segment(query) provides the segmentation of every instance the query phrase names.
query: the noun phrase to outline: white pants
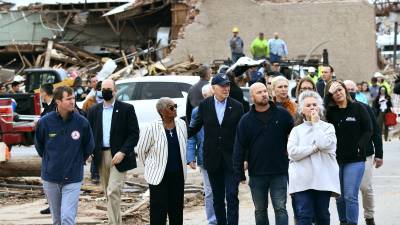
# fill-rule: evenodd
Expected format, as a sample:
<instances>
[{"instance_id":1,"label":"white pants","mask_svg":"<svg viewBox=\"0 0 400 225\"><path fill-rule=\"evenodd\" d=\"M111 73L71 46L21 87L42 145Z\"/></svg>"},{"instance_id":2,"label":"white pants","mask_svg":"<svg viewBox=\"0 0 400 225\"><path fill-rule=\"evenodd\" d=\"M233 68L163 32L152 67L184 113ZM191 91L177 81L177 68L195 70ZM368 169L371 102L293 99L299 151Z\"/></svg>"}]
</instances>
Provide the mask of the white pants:
<instances>
[{"instance_id":1,"label":"white pants","mask_svg":"<svg viewBox=\"0 0 400 225\"><path fill-rule=\"evenodd\" d=\"M364 217L367 219L374 218L374 192L372 182L374 163L373 165L374 159L374 155L373 155L366 157L365 169L360 188L362 195L362 200L364 211Z\"/></svg>"}]
</instances>

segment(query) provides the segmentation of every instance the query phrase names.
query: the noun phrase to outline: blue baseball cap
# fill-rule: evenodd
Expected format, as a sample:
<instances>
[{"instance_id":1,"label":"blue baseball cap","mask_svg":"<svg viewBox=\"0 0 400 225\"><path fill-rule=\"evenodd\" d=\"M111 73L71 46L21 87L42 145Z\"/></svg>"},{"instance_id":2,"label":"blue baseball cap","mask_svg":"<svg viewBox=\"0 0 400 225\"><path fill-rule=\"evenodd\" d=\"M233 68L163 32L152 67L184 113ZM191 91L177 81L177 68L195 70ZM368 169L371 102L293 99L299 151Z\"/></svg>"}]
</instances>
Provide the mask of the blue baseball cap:
<instances>
[{"instance_id":1,"label":"blue baseball cap","mask_svg":"<svg viewBox=\"0 0 400 225\"><path fill-rule=\"evenodd\" d=\"M211 85L218 85L222 86L229 85L230 83L230 81L226 74L222 73L219 73L217 74L212 78Z\"/></svg>"}]
</instances>

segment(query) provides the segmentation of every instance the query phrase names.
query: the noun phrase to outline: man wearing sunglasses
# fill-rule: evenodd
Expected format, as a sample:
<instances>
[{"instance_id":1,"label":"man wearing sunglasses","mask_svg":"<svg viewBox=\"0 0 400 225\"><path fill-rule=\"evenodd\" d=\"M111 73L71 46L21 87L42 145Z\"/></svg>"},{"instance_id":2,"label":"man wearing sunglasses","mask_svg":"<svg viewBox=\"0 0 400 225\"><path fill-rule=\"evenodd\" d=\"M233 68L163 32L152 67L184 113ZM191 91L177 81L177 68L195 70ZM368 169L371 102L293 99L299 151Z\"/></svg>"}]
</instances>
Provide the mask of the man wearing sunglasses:
<instances>
[{"instance_id":1,"label":"man wearing sunglasses","mask_svg":"<svg viewBox=\"0 0 400 225\"><path fill-rule=\"evenodd\" d=\"M204 139L203 148L204 166L208 173L213 195L214 207L216 217L219 225L238 225L238 209L239 205L238 194L238 182L234 180L232 160L233 145L236 133L236 127L243 113L243 105L229 96L230 88L230 82L226 74L220 73L214 76L211 83L214 95L202 101L199 106L198 111L193 123L191 123L188 129L189 138L194 135L204 126ZM225 198L227 203L227 208L225 205Z\"/></svg>"},{"instance_id":2,"label":"man wearing sunglasses","mask_svg":"<svg viewBox=\"0 0 400 225\"><path fill-rule=\"evenodd\" d=\"M121 190L124 184L124 178L127 171L136 168L136 160L134 150L139 138L139 130L138 123L134 108L132 105L115 100L116 92L115 84L113 80L103 80L101 88L102 96L104 101L89 108L88 115L88 119L92 128L95 141L95 146L94 155L95 165L99 168L101 185L105 194L107 201L108 224L122 224L122 219L120 207L121 199Z\"/></svg>"}]
</instances>

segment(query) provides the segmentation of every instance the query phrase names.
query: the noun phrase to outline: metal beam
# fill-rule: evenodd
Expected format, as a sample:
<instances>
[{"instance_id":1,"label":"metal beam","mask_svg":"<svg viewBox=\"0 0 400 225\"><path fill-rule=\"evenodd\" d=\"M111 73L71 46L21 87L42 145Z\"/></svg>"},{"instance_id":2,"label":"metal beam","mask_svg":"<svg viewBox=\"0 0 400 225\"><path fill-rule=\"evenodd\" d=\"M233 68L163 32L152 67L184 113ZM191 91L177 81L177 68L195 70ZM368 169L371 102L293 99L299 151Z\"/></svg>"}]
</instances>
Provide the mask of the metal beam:
<instances>
[{"instance_id":1,"label":"metal beam","mask_svg":"<svg viewBox=\"0 0 400 225\"><path fill-rule=\"evenodd\" d=\"M112 30L113 30L115 34L119 35L119 32L118 31L108 16L106 17L105 18L105 19L110 26Z\"/></svg>"}]
</instances>

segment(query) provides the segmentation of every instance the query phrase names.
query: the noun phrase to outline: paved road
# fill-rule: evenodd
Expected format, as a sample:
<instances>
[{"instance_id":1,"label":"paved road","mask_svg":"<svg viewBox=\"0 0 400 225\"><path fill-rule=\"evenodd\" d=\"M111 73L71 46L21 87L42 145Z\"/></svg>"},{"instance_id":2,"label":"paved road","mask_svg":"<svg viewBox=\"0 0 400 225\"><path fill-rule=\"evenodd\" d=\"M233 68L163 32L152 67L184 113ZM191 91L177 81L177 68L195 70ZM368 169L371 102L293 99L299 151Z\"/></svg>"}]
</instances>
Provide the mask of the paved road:
<instances>
[{"instance_id":1,"label":"paved road","mask_svg":"<svg viewBox=\"0 0 400 225\"><path fill-rule=\"evenodd\" d=\"M376 224L381 225L400 225L400 160L400 141L394 140L393 142L384 142L384 163L383 167L374 171L374 184L376 196ZM254 215L254 208L249 189L247 185L241 185L240 190L240 200L239 225L251 225L255 224ZM207 224L204 211L204 207L197 207L189 209L185 209L184 213L185 225L192 225ZM330 206L331 218L331 224L339 224L337 215L335 202L332 197ZM289 197L287 207L290 217L290 224L293 224L293 214ZM270 224L275 224L272 206L270 206L269 211ZM361 206L360 209L360 217L359 224L365 224L362 213L363 211Z\"/></svg>"}]
</instances>

